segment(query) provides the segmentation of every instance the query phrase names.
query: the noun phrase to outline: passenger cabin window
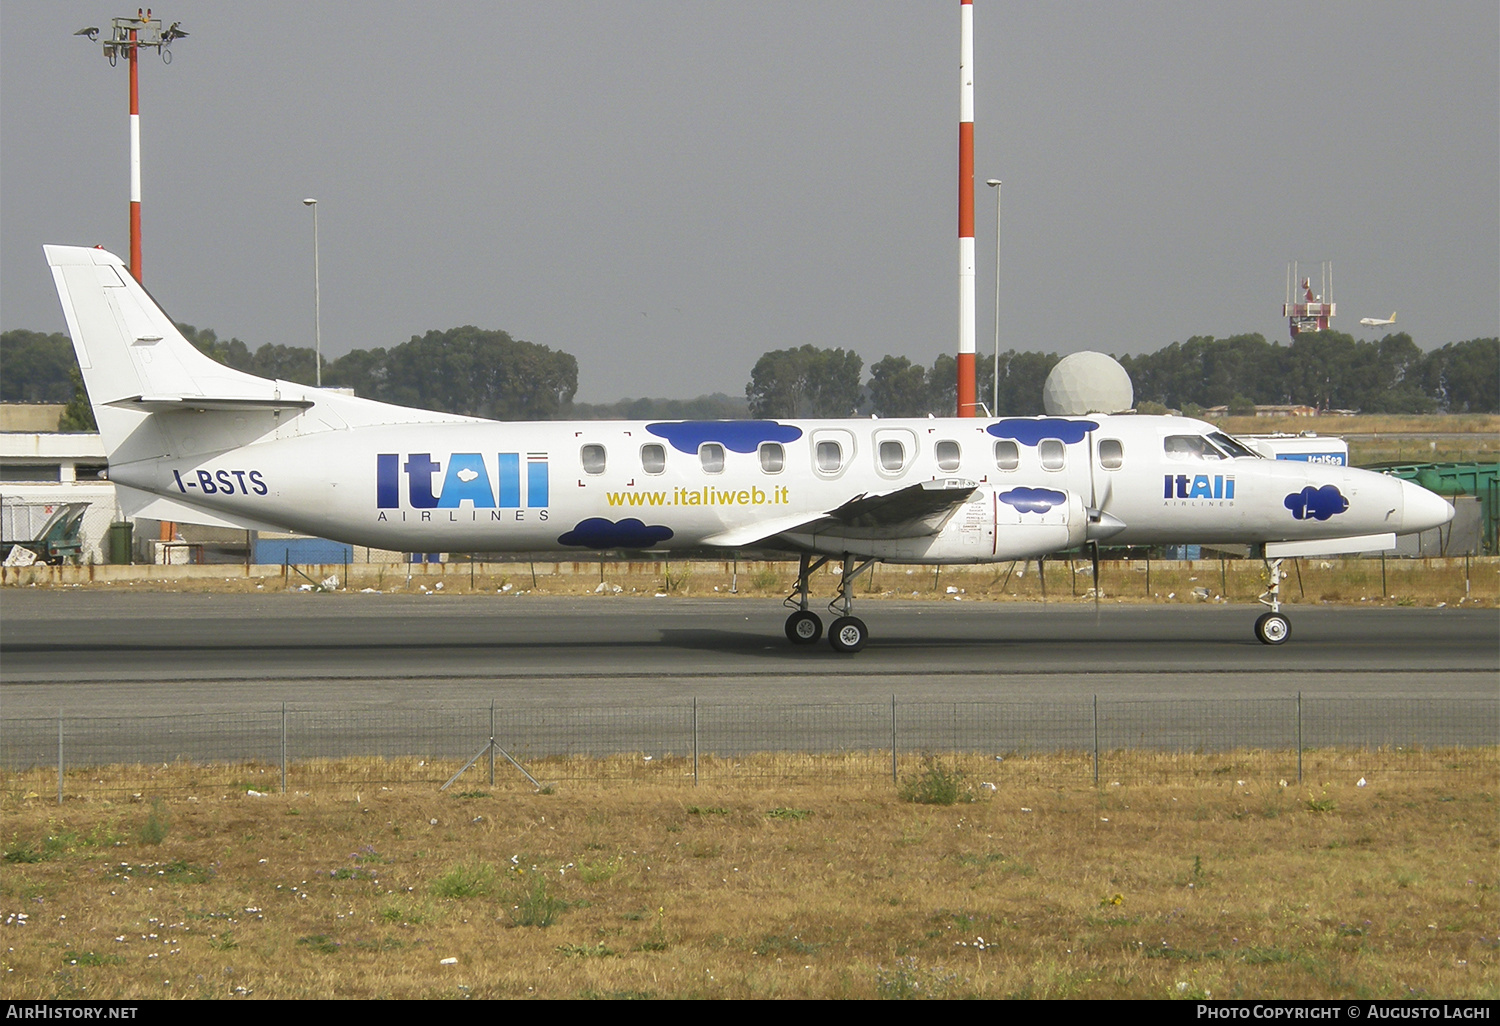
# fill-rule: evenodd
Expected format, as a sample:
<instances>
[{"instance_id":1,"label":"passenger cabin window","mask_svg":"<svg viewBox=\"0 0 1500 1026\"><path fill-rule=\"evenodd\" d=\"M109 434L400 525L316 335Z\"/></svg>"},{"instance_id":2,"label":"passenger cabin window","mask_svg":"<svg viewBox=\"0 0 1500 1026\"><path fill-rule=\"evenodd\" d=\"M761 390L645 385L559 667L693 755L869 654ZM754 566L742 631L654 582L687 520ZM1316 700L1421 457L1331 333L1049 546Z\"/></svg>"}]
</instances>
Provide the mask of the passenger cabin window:
<instances>
[{"instance_id":1,"label":"passenger cabin window","mask_svg":"<svg viewBox=\"0 0 1500 1026\"><path fill-rule=\"evenodd\" d=\"M948 440L937 441L934 451L939 468L945 471L956 471L960 465L960 447L956 441Z\"/></svg>"},{"instance_id":2,"label":"passenger cabin window","mask_svg":"<svg viewBox=\"0 0 1500 1026\"><path fill-rule=\"evenodd\" d=\"M1065 445L1060 439L1042 439L1038 446L1039 461L1042 469L1050 471L1063 470L1065 463Z\"/></svg>"},{"instance_id":3,"label":"passenger cabin window","mask_svg":"<svg viewBox=\"0 0 1500 1026\"><path fill-rule=\"evenodd\" d=\"M702 467L705 473L714 474L719 474L723 472L725 464L725 454L723 446L718 443L704 443L700 448L699 454Z\"/></svg>"},{"instance_id":4,"label":"passenger cabin window","mask_svg":"<svg viewBox=\"0 0 1500 1026\"><path fill-rule=\"evenodd\" d=\"M605 473L606 463L606 452L604 446L595 444L583 445L581 452L581 458L585 473L591 475L599 475Z\"/></svg>"},{"instance_id":5,"label":"passenger cabin window","mask_svg":"<svg viewBox=\"0 0 1500 1026\"><path fill-rule=\"evenodd\" d=\"M1100 464L1103 468L1112 470L1119 469L1123 463L1123 446L1121 441L1113 439L1105 439L1100 441L1098 450Z\"/></svg>"},{"instance_id":6,"label":"passenger cabin window","mask_svg":"<svg viewBox=\"0 0 1500 1026\"><path fill-rule=\"evenodd\" d=\"M820 472L829 474L836 473L841 469L843 460L842 448L837 441L826 440L817 442L815 453L816 467Z\"/></svg>"},{"instance_id":7,"label":"passenger cabin window","mask_svg":"<svg viewBox=\"0 0 1500 1026\"><path fill-rule=\"evenodd\" d=\"M645 473L655 475L663 473L665 468L665 450L663 445L651 443L641 446L641 458L642 468Z\"/></svg>"},{"instance_id":8,"label":"passenger cabin window","mask_svg":"<svg viewBox=\"0 0 1500 1026\"><path fill-rule=\"evenodd\" d=\"M1222 459L1223 455L1206 437L1195 435L1175 435L1166 437L1164 441L1164 452L1170 458L1176 460Z\"/></svg>"},{"instance_id":9,"label":"passenger cabin window","mask_svg":"<svg viewBox=\"0 0 1500 1026\"><path fill-rule=\"evenodd\" d=\"M905 448L900 441L887 439L881 442L879 446L879 459L881 469L890 472L900 472L905 466Z\"/></svg>"},{"instance_id":10,"label":"passenger cabin window","mask_svg":"<svg viewBox=\"0 0 1500 1026\"><path fill-rule=\"evenodd\" d=\"M769 474L776 474L783 471L785 463L785 456L782 444L774 442L766 442L759 447L759 458L762 471Z\"/></svg>"},{"instance_id":11,"label":"passenger cabin window","mask_svg":"<svg viewBox=\"0 0 1500 1026\"><path fill-rule=\"evenodd\" d=\"M994 457L998 469L1005 471L1012 471L1017 469L1019 465L1019 446L1015 441L1007 440L1000 440L994 444Z\"/></svg>"}]
</instances>

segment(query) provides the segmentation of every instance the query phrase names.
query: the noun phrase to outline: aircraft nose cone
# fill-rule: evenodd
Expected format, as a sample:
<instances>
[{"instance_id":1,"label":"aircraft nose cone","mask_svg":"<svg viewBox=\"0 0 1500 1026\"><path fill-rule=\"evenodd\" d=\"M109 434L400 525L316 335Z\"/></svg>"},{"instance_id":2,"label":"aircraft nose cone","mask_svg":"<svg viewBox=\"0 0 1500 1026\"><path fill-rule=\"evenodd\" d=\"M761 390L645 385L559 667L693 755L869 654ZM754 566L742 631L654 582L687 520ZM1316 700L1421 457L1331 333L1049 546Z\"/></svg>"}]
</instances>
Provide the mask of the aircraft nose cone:
<instances>
[{"instance_id":1,"label":"aircraft nose cone","mask_svg":"<svg viewBox=\"0 0 1500 1026\"><path fill-rule=\"evenodd\" d=\"M1438 527L1449 522L1455 516L1455 509L1448 501L1436 494L1409 481L1402 480L1401 485L1403 512L1399 533L1414 533Z\"/></svg>"}]
</instances>

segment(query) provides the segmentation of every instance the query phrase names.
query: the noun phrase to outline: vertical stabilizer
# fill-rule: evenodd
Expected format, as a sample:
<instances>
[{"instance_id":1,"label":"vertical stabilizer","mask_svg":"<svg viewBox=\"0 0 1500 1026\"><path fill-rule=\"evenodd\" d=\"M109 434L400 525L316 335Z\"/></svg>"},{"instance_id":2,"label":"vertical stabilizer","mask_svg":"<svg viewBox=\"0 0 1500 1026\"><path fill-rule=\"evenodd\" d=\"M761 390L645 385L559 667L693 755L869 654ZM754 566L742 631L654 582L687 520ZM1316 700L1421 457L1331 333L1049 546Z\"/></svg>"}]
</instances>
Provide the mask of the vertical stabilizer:
<instances>
[{"instance_id":1,"label":"vertical stabilizer","mask_svg":"<svg viewBox=\"0 0 1500 1026\"><path fill-rule=\"evenodd\" d=\"M167 449L144 411L117 404L157 397L231 396L265 400L276 396L276 383L219 365L192 346L128 271L122 259L101 249L49 245L44 248L106 452L113 464L162 455Z\"/></svg>"}]
</instances>

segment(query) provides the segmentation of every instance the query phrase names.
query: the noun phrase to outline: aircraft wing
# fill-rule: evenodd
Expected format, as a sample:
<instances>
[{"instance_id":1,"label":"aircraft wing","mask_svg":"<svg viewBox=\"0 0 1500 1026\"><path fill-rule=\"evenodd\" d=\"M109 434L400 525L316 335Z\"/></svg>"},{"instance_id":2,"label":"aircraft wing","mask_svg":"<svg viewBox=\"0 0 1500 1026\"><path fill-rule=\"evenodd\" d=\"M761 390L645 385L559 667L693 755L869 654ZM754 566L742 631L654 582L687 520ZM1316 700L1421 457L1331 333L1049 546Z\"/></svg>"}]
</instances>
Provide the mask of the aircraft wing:
<instances>
[{"instance_id":1,"label":"aircraft wing","mask_svg":"<svg viewBox=\"0 0 1500 1026\"><path fill-rule=\"evenodd\" d=\"M977 483L962 479L938 479L878 494L862 493L824 514L811 516L802 515L750 524L704 539L705 544L730 547L746 546L765 541L786 532L834 528L862 537L923 537L937 534L956 510L974 494Z\"/></svg>"}]
</instances>

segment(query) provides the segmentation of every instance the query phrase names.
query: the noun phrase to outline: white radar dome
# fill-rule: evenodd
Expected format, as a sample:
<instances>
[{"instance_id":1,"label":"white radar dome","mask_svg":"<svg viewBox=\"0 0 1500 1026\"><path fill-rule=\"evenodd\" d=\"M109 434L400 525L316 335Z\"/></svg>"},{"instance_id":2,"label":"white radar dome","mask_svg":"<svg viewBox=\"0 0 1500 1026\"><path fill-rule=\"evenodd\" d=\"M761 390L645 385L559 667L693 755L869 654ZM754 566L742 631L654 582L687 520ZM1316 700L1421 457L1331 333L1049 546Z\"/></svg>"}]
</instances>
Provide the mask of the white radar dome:
<instances>
[{"instance_id":1,"label":"white radar dome","mask_svg":"<svg viewBox=\"0 0 1500 1026\"><path fill-rule=\"evenodd\" d=\"M1044 409L1049 416L1072 416L1093 413L1115 413L1132 409L1134 399L1133 386L1128 374L1121 364L1108 355L1089 350L1067 355L1049 373L1043 388Z\"/></svg>"}]
</instances>

